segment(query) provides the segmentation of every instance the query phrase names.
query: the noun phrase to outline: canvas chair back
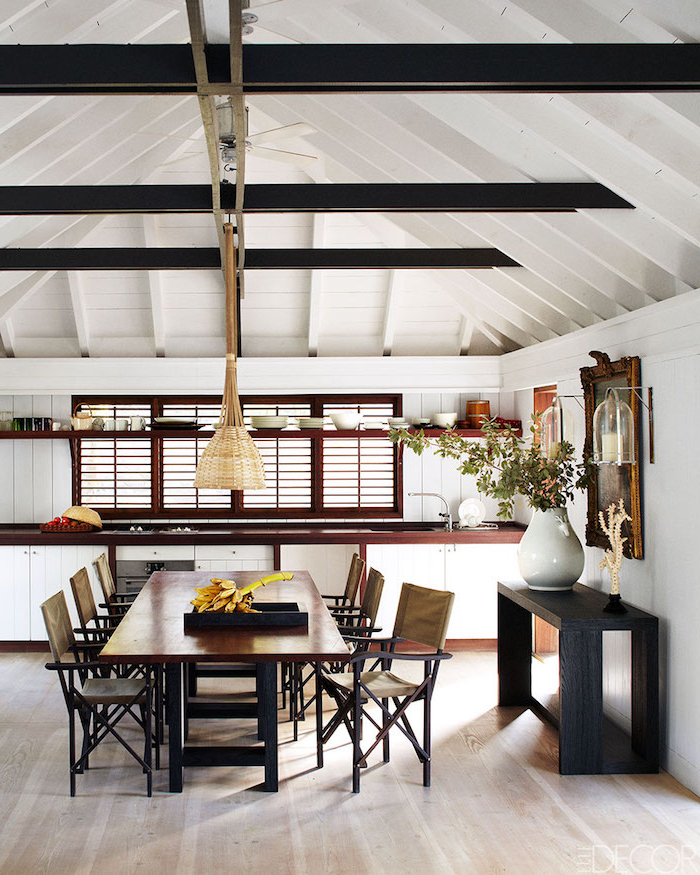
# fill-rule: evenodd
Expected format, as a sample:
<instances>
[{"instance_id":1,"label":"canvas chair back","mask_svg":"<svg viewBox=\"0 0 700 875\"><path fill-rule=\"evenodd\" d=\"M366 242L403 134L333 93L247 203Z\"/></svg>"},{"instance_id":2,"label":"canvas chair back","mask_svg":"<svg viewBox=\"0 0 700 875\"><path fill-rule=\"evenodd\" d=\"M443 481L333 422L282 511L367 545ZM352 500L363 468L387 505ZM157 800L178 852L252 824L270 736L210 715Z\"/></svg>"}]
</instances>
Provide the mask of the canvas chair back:
<instances>
[{"instance_id":1,"label":"canvas chair back","mask_svg":"<svg viewBox=\"0 0 700 875\"><path fill-rule=\"evenodd\" d=\"M401 591L393 635L439 650L444 648L448 625L454 600L454 593L419 586L409 583L403 583Z\"/></svg>"},{"instance_id":2,"label":"canvas chair back","mask_svg":"<svg viewBox=\"0 0 700 875\"><path fill-rule=\"evenodd\" d=\"M357 553L353 553L346 583L344 595L349 605L354 605L361 578L365 567L365 561L361 559Z\"/></svg>"},{"instance_id":3,"label":"canvas chair back","mask_svg":"<svg viewBox=\"0 0 700 875\"><path fill-rule=\"evenodd\" d=\"M382 574L374 568L370 568L365 589L360 606L361 612L369 621L369 625L374 626L380 602L384 584L384 578Z\"/></svg>"},{"instance_id":4,"label":"canvas chair back","mask_svg":"<svg viewBox=\"0 0 700 875\"><path fill-rule=\"evenodd\" d=\"M79 618L82 626L87 626L98 614L87 570L84 566L75 575L70 578L71 586Z\"/></svg>"},{"instance_id":5,"label":"canvas chair back","mask_svg":"<svg viewBox=\"0 0 700 875\"><path fill-rule=\"evenodd\" d=\"M67 605L63 591L59 591L40 605L49 641L53 661L57 663L64 661L75 661L72 648L75 644L75 639ZM66 654L70 654L70 659L66 659Z\"/></svg>"},{"instance_id":6,"label":"canvas chair back","mask_svg":"<svg viewBox=\"0 0 700 875\"><path fill-rule=\"evenodd\" d=\"M93 561L93 565L97 574L98 578L100 582L105 601L109 602L116 593L116 588L106 553L102 553Z\"/></svg>"}]
</instances>

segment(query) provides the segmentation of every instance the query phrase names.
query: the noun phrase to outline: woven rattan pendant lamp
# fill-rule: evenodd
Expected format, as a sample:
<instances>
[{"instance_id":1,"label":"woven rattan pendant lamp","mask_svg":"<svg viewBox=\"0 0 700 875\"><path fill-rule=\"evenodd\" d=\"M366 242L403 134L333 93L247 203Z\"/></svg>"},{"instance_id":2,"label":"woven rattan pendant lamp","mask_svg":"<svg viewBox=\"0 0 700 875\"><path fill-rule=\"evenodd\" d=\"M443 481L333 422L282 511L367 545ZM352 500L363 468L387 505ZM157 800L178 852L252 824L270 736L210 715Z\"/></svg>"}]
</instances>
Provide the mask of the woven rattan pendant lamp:
<instances>
[{"instance_id":1,"label":"woven rattan pendant lamp","mask_svg":"<svg viewBox=\"0 0 700 875\"><path fill-rule=\"evenodd\" d=\"M235 490L261 489L265 488L264 466L259 451L244 425L242 410L237 387L237 301L233 236L233 227L231 223L224 223L225 245L226 364L225 377L221 411L218 426L214 435L205 448L197 467L194 482L196 488Z\"/></svg>"}]
</instances>

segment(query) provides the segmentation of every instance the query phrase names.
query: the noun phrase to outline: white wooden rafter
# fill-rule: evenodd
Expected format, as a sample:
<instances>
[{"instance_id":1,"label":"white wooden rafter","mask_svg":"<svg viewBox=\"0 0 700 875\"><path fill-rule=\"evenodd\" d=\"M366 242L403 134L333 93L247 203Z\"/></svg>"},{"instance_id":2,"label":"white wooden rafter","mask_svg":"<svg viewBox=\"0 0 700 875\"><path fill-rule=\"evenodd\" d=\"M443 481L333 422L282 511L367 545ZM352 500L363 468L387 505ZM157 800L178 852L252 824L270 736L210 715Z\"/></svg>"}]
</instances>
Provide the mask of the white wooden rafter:
<instances>
[{"instance_id":1,"label":"white wooden rafter","mask_svg":"<svg viewBox=\"0 0 700 875\"><path fill-rule=\"evenodd\" d=\"M381 345L382 355L389 356L392 354L392 350L396 328L397 316L397 302L400 292L401 280L403 275L400 270L392 269L388 273L385 308L382 331L382 341Z\"/></svg>"},{"instance_id":2,"label":"white wooden rafter","mask_svg":"<svg viewBox=\"0 0 700 875\"><path fill-rule=\"evenodd\" d=\"M84 292L83 280L81 274L76 271L67 271L66 273L75 323L79 350L82 357L90 357L90 344L89 325Z\"/></svg>"},{"instance_id":3,"label":"white wooden rafter","mask_svg":"<svg viewBox=\"0 0 700 875\"><path fill-rule=\"evenodd\" d=\"M458 337L458 354L462 356L468 355L472 341L474 329L474 324L473 320L464 316L461 319Z\"/></svg>"},{"instance_id":4,"label":"white wooden rafter","mask_svg":"<svg viewBox=\"0 0 700 875\"><path fill-rule=\"evenodd\" d=\"M318 355L321 313L324 277L324 270L309 270L309 301L308 324L308 355L314 357ZM324 213L314 213L312 221L311 244L312 248L323 248L325 241L326 218Z\"/></svg>"},{"instance_id":5,"label":"white wooden rafter","mask_svg":"<svg viewBox=\"0 0 700 875\"><path fill-rule=\"evenodd\" d=\"M343 155L342 167L346 178L348 169L357 174L358 178L389 182L396 181L398 173L410 173L413 180L430 182L438 180L434 153L428 158L423 151L416 149L413 162L397 168L397 150L404 150L408 135L402 137L400 145L394 144L393 150L381 147L379 130L392 112L383 104L381 113L364 100L345 101L336 113L312 98L305 98L300 105L304 115L324 133L318 135L324 151L335 156L334 164L339 164L339 154ZM578 318L582 318L580 299L583 305L601 318L610 318L631 307L622 307L553 257L552 246L542 246L537 250L530 246L531 257L536 259L535 272L550 283L550 295L556 299L556 307L568 317L578 310ZM409 214L396 217L396 223L403 227L412 224L414 234L426 245L437 245L415 230L419 223L426 227L444 227L451 224L452 229L478 227L490 223L490 227L508 235L513 244L521 242L521 234L508 233L508 218L462 214L449 216L434 214L424 215L417 219ZM285 113L285 107L276 98L267 98L261 103L269 114L287 123L292 117ZM534 316L543 309L538 299L542 291L541 283L525 309ZM498 246L482 230L481 239ZM617 278L610 286L618 289L624 286ZM452 239L460 245L468 245L452 233ZM639 304L638 290L631 290L637 297L634 303ZM545 322L546 306L539 316ZM524 259L515 252L514 257L522 263ZM545 229L547 235L551 237L551 229ZM507 252L508 246L499 246ZM499 295L500 291L493 289L494 294ZM522 284L527 284L526 275Z\"/></svg>"},{"instance_id":6,"label":"white wooden rafter","mask_svg":"<svg viewBox=\"0 0 700 875\"><path fill-rule=\"evenodd\" d=\"M155 353L157 357L165 356L165 328L164 305L164 294L161 271L146 270L154 338ZM149 215L143 215L143 230L145 247L156 247L160 245L160 240L155 216Z\"/></svg>"},{"instance_id":7,"label":"white wooden rafter","mask_svg":"<svg viewBox=\"0 0 700 875\"><path fill-rule=\"evenodd\" d=\"M15 339L13 326L11 320L7 318L4 322L0 323L0 339L2 342L5 352L7 358L15 358Z\"/></svg>"}]
</instances>

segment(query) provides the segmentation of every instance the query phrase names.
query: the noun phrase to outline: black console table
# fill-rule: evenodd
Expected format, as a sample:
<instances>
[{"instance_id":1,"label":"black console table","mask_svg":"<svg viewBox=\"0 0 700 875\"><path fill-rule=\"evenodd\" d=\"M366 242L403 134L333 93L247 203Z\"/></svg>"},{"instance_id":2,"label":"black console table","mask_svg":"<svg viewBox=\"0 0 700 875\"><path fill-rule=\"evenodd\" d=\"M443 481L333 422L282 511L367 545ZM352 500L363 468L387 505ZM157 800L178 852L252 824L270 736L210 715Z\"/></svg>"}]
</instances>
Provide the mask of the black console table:
<instances>
[{"instance_id":1,"label":"black console table","mask_svg":"<svg viewBox=\"0 0 700 875\"><path fill-rule=\"evenodd\" d=\"M606 594L577 583L572 591L550 593L530 590L524 582L498 582L498 661L500 705L526 705L541 713L557 725L559 733L559 774L642 773L658 772L659 741L658 618L626 604L627 614L617 615L602 612L609 599ZM604 717L602 681L602 632L631 630L631 730L631 738ZM532 695L531 680L532 656L532 615L538 616L559 630L559 719L554 718Z\"/></svg>"}]
</instances>

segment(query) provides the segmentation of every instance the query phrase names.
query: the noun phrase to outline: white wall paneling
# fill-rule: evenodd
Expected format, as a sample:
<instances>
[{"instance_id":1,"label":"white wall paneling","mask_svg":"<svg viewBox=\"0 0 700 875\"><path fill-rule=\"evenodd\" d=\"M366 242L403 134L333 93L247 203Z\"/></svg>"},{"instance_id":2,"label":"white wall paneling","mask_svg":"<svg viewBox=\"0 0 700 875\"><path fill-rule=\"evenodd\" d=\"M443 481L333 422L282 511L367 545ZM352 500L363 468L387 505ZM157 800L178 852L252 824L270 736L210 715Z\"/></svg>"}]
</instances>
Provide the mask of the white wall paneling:
<instances>
[{"instance_id":1,"label":"white wall paneling","mask_svg":"<svg viewBox=\"0 0 700 875\"><path fill-rule=\"evenodd\" d=\"M624 560L621 572L621 598L660 616L661 689L662 693L662 764L695 792L700 792L700 704L696 696L694 675L686 669L700 660L700 643L693 623L687 620L700 611L700 593L695 552L692 548L697 539L695 498L700 491L700 482L695 435L700 434L700 345L700 292L695 291L542 345L535 349L517 351L502 358L504 386L515 391L515 407L524 419L532 412L532 386L556 383L561 394L581 394L579 368L593 363L587 352L592 349L605 350L613 360L624 355L640 355L643 384L654 389L655 465L648 462L646 413L642 410L642 502L644 521L644 560ZM604 682L606 711L624 726L629 723L629 647L623 636L606 636ZM585 583L606 591L610 580L597 566L603 553L598 549L586 548ZM586 517L586 496L579 496L568 509L572 523L583 543ZM584 423L582 411L574 401L570 408L576 421L578 449L582 447ZM526 522L530 512L523 510L520 517Z\"/></svg>"},{"instance_id":2,"label":"white wall paneling","mask_svg":"<svg viewBox=\"0 0 700 875\"><path fill-rule=\"evenodd\" d=\"M13 521L34 521L34 491L36 484L34 479L32 442L21 440L12 442L14 446L12 477L14 482ZM28 396L19 396L14 398L14 417L32 417L32 399Z\"/></svg>"},{"instance_id":3,"label":"white wall paneling","mask_svg":"<svg viewBox=\"0 0 700 875\"><path fill-rule=\"evenodd\" d=\"M497 392L500 386L499 359L488 356L384 357L360 356L324 358L240 358L238 367L240 392L245 393L267 393L292 394L302 392L417 392L426 391L465 392ZM64 359L41 358L32 360L0 359L0 392L7 394L67 394L75 392L130 394L149 393L177 394L188 393L221 393L223 386L223 360L219 358L176 359L118 358Z\"/></svg>"},{"instance_id":4,"label":"white wall paneling","mask_svg":"<svg viewBox=\"0 0 700 875\"><path fill-rule=\"evenodd\" d=\"M0 443L0 482L2 486L0 490L0 520L8 522L14 520L14 451L16 442L3 439ZM14 404L12 395L0 396L0 410L13 416Z\"/></svg>"}]
</instances>

